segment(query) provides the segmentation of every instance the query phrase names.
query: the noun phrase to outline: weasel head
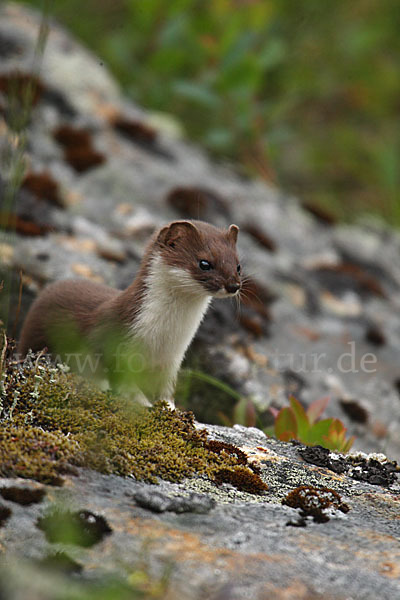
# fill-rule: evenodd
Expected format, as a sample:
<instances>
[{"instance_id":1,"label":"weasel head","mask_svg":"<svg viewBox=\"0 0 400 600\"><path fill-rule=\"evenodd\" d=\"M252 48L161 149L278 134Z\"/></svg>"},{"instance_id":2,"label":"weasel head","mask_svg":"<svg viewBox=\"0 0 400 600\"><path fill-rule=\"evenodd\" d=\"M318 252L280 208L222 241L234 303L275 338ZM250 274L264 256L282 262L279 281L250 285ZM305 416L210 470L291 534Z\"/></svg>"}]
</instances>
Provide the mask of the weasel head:
<instances>
[{"instance_id":1,"label":"weasel head","mask_svg":"<svg viewBox=\"0 0 400 600\"><path fill-rule=\"evenodd\" d=\"M236 248L236 244L239 228L233 224L226 230L222 230L207 223L199 221L182 220L173 222L161 229L156 236L155 243L155 250L167 268L171 282L176 291L201 296L227 297L236 295L241 289L241 269Z\"/></svg>"}]
</instances>

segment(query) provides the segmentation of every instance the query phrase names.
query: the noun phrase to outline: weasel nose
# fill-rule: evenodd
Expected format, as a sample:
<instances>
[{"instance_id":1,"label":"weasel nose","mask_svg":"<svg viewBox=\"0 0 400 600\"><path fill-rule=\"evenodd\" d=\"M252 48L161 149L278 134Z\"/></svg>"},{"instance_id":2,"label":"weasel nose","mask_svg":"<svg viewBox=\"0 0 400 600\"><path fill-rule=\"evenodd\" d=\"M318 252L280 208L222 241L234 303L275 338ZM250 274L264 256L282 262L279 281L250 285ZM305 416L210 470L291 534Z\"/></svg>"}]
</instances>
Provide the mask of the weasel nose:
<instances>
[{"instance_id":1,"label":"weasel nose","mask_svg":"<svg viewBox=\"0 0 400 600\"><path fill-rule=\"evenodd\" d=\"M229 283L225 285L225 288L227 292L231 294L235 294L240 288L240 284L236 282L234 283Z\"/></svg>"}]
</instances>

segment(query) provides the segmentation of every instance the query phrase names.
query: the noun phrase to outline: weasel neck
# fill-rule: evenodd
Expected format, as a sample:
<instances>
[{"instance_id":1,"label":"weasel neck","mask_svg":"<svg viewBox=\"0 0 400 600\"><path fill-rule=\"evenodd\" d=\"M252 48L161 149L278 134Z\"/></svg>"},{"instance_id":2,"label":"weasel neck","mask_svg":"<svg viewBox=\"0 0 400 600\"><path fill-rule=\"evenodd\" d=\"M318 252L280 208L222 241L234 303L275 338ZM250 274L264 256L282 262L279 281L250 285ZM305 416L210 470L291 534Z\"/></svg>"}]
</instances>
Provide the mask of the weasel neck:
<instances>
[{"instance_id":1,"label":"weasel neck","mask_svg":"<svg viewBox=\"0 0 400 600\"><path fill-rule=\"evenodd\" d=\"M165 265L160 255L155 255L150 260L148 270L143 282L144 288L139 308L130 324L130 334L139 342L143 344L145 351L152 366L168 369L178 370L185 353L201 322L210 302L211 298L203 288L193 280L186 271Z\"/></svg>"}]
</instances>

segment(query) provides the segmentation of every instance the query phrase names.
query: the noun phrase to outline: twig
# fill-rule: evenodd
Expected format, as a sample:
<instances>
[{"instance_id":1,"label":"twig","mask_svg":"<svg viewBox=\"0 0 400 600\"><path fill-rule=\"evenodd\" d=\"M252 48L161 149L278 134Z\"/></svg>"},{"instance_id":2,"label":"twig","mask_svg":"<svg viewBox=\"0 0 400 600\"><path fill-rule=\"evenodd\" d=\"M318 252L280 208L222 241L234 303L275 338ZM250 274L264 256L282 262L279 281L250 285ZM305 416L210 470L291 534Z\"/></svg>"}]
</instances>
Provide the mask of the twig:
<instances>
[{"instance_id":1,"label":"twig","mask_svg":"<svg viewBox=\"0 0 400 600\"><path fill-rule=\"evenodd\" d=\"M0 373L3 373L3 369L5 358L5 357L7 350L8 343L7 338L5 331L3 331L3 344L0 357Z\"/></svg>"}]
</instances>

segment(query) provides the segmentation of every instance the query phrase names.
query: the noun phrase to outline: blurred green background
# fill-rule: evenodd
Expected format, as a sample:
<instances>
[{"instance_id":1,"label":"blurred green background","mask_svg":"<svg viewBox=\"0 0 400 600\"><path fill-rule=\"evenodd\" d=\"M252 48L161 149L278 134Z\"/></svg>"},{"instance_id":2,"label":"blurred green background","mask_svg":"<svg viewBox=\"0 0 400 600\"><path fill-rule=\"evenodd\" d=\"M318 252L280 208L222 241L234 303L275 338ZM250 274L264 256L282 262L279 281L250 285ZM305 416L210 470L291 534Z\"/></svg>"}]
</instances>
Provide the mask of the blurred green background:
<instances>
[{"instance_id":1,"label":"blurred green background","mask_svg":"<svg viewBox=\"0 0 400 600\"><path fill-rule=\"evenodd\" d=\"M180 120L189 138L197 141L221 159L233 160L245 173L258 175L299 196L303 201L326 209L341 218L350 220L365 212L378 214L391 223L400 226L400 4L397 0L225 0L49 0L50 12L105 61L131 98L148 109L170 113ZM44 0L30 0L31 4L42 8Z\"/></svg>"}]
</instances>

